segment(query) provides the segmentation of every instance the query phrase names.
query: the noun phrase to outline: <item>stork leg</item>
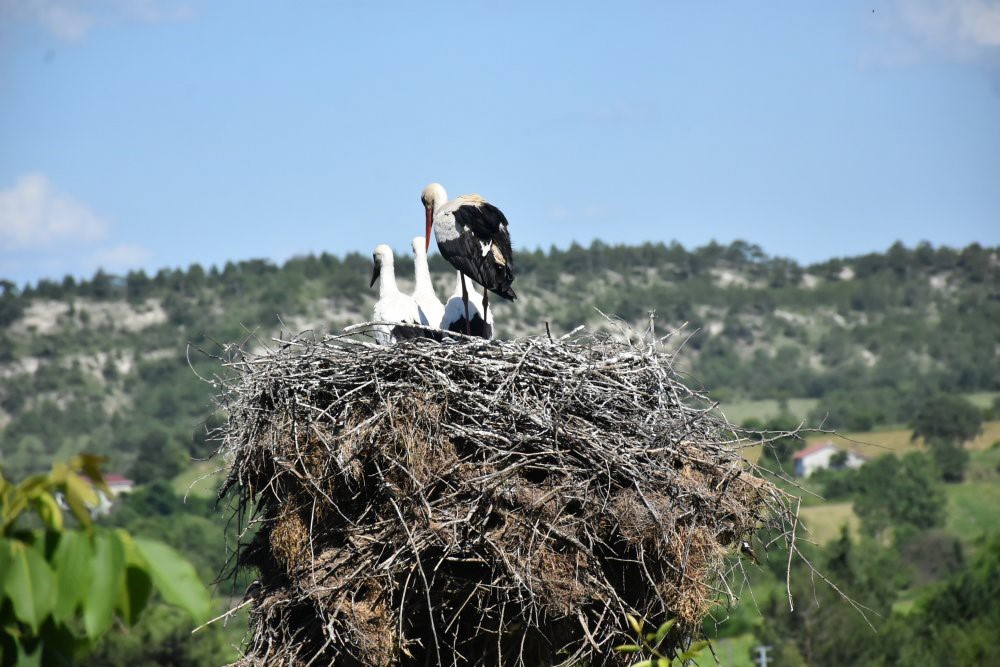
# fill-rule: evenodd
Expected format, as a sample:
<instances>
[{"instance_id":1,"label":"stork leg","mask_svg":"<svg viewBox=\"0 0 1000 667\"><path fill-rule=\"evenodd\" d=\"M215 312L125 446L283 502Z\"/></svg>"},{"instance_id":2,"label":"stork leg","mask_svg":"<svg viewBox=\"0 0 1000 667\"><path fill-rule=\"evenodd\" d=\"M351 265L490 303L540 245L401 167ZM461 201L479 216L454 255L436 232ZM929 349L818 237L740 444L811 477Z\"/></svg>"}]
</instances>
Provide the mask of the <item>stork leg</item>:
<instances>
[{"instance_id":1,"label":"stork leg","mask_svg":"<svg viewBox=\"0 0 1000 667\"><path fill-rule=\"evenodd\" d=\"M465 274L461 274L460 276L462 291L462 299L464 307L466 335L471 335L471 322L469 314L468 291L467 291Z\"/></svg>"},{"instance_id":2,"label":"stork leg","mask_svg":"<svg viewBox=\"0 0 1000 667\"><path fill-rule=\"evenodd\" d=\"M488 302L488 291L484 285L483 292L483 299L482 303L483 309L483 314L484 328L486 323L486 317L488 310L489 305Z\"/></svg>"}]
</instances>

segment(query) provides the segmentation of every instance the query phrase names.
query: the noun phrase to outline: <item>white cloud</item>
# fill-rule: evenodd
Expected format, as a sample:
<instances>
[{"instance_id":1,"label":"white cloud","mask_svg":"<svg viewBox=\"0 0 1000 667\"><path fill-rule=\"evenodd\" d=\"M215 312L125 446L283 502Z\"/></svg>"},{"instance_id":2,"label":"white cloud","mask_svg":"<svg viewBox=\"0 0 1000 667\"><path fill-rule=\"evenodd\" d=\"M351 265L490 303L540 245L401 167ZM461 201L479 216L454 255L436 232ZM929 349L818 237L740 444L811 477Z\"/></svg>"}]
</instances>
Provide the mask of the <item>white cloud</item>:
<instances>
[{"instance_id":1,"label":"white cloud","mask_svg":"<svg viewBox=\"0 0 1000 667\"><path fill-rule=\"evenodd\" d=\"M31 173L20 176L10 188L0 189L0 277L26 281L65 275L90 276L100 267L111 273L121 273L150 263L154 256L148 248L116 239L112 224L69 195L57 190L43 173Z\"/></svg>"},{"instance_id":2,"label":"white cloud","mask_svg":"<svg viewBox=\"0 0 1000 667\"><path fill-rule=\"evenodd\" d=\"M14 19L39 24L59 40L66 42L81 42L95 26L120 21L129 21L150 24L187 19L194 13L189 5L168 0L0 0L0 19Z\"/></svg>"},{"instance_id":3,"label":"white cloud","mask_svg":"<svg viewBox=\"0 0 1000 667\"><path fill-rule=\"evenodd\" d=\"M94 22L94 18L77 3L60 2L52 0L6 0L3 4L5 13L12 9L11 13L31 19L40 24L60 40L71 42L79 41L87 34Z\"/></svg>"},{"instance_id":4,"label":"white cloud","mask_svg":"<svg viewBox=\"0 0 1000 667\"><path fill-rule=\"evenodd\" d=\"M898 0L898 17L903 29L923 45L943 52L947 55L963 59L970 59L982 56L995 56L1000 48L1000 0Z\"/></svg>"},{"instance_id":5,"label":"white cloud","mask_svg":"<svg viewBox=\"0 0 1000 667\"><path fill-rule=\"evenodd\" d=\"M102 239L107 233L107 223L83 204L55 189L45 175L38 173L29 173L20 177L12 187L0 191L0 245L8 250L45 248L63 243L84 241L91 242Z\"/></svg>"},{"instance_id":6,"label":"white cloud","mask_svg":"<svg viewBox=\"0 0 1000 667\"><path fill-rule=\"evenodd\" d=\"M147 248L133 244L118 244L113 246L99 249L90 256L86 263L95 269L102 268L110 272L122 272L129 269L133 269L147 262L153 256Z\"/></svg>"}]
</instances>

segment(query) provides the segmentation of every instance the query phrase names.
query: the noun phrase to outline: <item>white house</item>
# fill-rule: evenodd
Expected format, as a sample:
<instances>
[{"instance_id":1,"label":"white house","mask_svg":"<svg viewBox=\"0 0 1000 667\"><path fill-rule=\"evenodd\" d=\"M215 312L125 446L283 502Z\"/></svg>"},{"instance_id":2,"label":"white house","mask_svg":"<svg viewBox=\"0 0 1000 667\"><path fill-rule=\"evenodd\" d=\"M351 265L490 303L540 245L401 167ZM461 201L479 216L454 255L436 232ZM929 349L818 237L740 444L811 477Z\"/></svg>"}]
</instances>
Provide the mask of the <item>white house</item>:
<instances>
[{"instance_id":1,"label":"white house","mask_svg":"<svg viewBox=\"0 0 1000 667\"><path fill-rule=\"evenodd\" d=\"M867 458L851 450L844 451L837 447L831 441L814 444L794 454L794 472L797 477L808 477L818 470L830 468L834 457L839 453L846 453L846 459L842 466L855 469L859 468L866 462Z\"/></svg>"}]
</instances>

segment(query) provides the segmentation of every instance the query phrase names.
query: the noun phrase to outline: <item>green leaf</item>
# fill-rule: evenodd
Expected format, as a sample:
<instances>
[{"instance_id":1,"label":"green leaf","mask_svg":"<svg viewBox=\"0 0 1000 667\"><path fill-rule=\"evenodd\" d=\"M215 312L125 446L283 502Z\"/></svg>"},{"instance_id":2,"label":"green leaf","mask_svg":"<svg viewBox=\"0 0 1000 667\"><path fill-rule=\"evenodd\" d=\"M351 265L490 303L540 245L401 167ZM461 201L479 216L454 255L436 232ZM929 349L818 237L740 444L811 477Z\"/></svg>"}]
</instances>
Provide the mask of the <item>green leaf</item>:
<instances>
[{"instance_id":1,"label":"green leaf","mask_svg":"<svg viewBox=\"0 0 1000 667\"><path fill-rule=\"evenodd\" d=\"M84 603L84 624L88 638L98 638L110 625L123 581L123 572L125 564L124 548L117 537L113 533L99 532L93 535L93 554L90 571L90 588Z\"/></svg>"},{"instance_id":2,"label":"green leaf","mask_svg":"<svg viewBox=\"0 0 1000 667\"><path fill-rule=\"evenodd\" d=\"M145 569L129 565L123 575L124 579L116 607L123 621L130 626L136 623L149 601L153 586L153 582L150 573Z\"/></svg>"},{"instance_id":3,"label":"green leaf","mask_svg":"<svg viewBox=\"0 0 1000 667\"><path fill-rule=\"evenodd\" d=\"M56 574L58 596L53 611L53 617L58 623L62 623L72 616L87 595L91 578L91 549L89 536L84 532L69 530L61 534L52 559L52 564Z\"/></svg>"},{"instance_id":4,"label":"green leaf","mask_svg":"<svg viewBox=\"0 0 1000 667\"><path fill-rule=\"evenodd\" d=\"M97 506L98 500L96 493L92 487L80 476L70 472L66 478L66 501L74 515L82 526L90 526L91 522L90 509Z\"/></svg>"},{"instance_id":5,"label":"green leaf","mask_svg":"<svg viewBox=\"0 0 1000 667\"><path fill-rule=\"evenodd\" d=\"M12 541L0 537L0 592L5 591L5 583L6 573L9 572L9 566L11 558L11 547L13 543Z\"/></svg>"},{"instance_id":6,"label":"green leaf","mask_svg":"<svg viewBox=\"0 0 1000 667\"><path fill-rule=\"evenodd\" d=\"M82 656L91 646L87 639L76 635L68 624L46 623L43 627L39 637L39 642L45 649L45 660L43 664L47 667L67 667L75 664L74 657Z\"/></svg>"},{"instance_id":7,"label":"green leaf","mask_svg":"<svg viewBox=\"0 0 1000 667\"><path fill-rule=\"evenodd\" d=\"M648 659L633 664L631 667L653 667L653 661Z\"/></svg>"},{"instance_id":8,"label":"green leaf","mask_svg":"<svg viewBox=\"0 0 1000 667\"><path fill-rule=\"evenodd\" d=\"M124 573L123 588L117 605L123 619L130 625L136 621L148 602L153 586L149 563L139 550L132 536L123 529L115 529L115 533L122 545L124 550L126 568Z\"/></svg>"},{"instance_id":9,"label":"green leaf","mask_svg":"<svg viewBox=\"0 0 1000 667\"><path fill-rule=\"evenodd\" d=\"M167 602L186 610L196 622L207 619L211 608L209 593L198 577L192 565L172 548L158 541L136 538L134 542L138 550L148 563L151 577L156 588Z\"/></svg>"},{"instance_id":10,"label":"green leaf","mask_svg":"<svg viewBox=\"0 0 1000 667\"><path fill-rule=\"evenodd\" d=\"M69 469L66 464L57 462L52 464L53 465L48 477L50 484L58 486L65 484L66 478L69 472Z\"/></svg>"},{"instance_id":11,"label":"green leaf","mask_svg":"<svg viewBox=\"0 0 1000 667\"><path fill-rule=\"evenodd\" d=\"M692 643L689 647L680 657L683 660L690 660L696 658L703 649L709 645L709 641L702 640Z\"/></svg>"},{"instance_id":12,"label":"green leaf","mask_svg":"<svg viewBox=\"0 0 1000 667\"><path fill-rule=\"evenodd\" d=\"M625 614L629 624L634 632L640 637L642 636L642 631L643 623L635 618L632 614Z\"/></svg>"},{"instance_id":13,"label":"green leaf","mask_svg":"<svg viewBox=\"0 0 1000 667\"><path fill-rule=\"evenodd\" d=\"M621 653L633 653L641 651L641 647L636 645L621 645L615 647L614 650Z\"/></svg>"},{"instance_id":14,"label":"green leaf","mask_svg":"<svg viewBox=\"0 0 1000 667\"><path fill-rule=\"evenodd\" d=\"M3 541L7 543L8 561L3 582L3 590L11 601L15 617L31 627L36 634L44 619L51 613L55 603L56 593L55 575L49 565L38 551L19 541Z\"/></svg>"},{"instance_id":15,"label":"green leaf","mask_svg":"<svg viewBox=\"0 0 1000 667\"><path fill-rule=\"evenodd\" d=\"M43 647L41 642L36 643L30 653L22 641L16 644L16 658L13 663L14 667L40 667L42 664Z\"/></svg>"},{"instance_id":16,"label":"green leaf","mask_svg":"<svg viewBox=\"0 0 1000 667\"><path fill-rule=\"evenodd\" d=\"M63 530L63 521L62 510L51 493L45 492L36 496L33 501L40 518L48 528L54 531L59 532Z\"/></svg>"},{"instance_id":17,"label":"green leaf","mask_svg":"<svg viewBox=\"0 0 1000 667\"><path fill-rule=\"evenodd\" d=\"M33 475L22 480L17 486L18 491L23 495L29 499L33 497L42 490L48 488L49 481L47 475Z\"/></svg>"},{"instance_id":18,"label":"green leaf","mask_svg":"<svg viewBox=\"0 0 1000 667\"><path fill-rule=\"evenodd\" d=\"M11 488L4 496L1 533L5 534L10 526L12 526L23 510L28 506L28 498L16 488Z\"/></svg>"},{"instance_id":19,"label":"green leaf","mask_svg":"<svg viewBox=\"0 0 1000 667\"><path fill-rule=\"evenodd\" d=\"M115 533L122 545L124 550L126 566L122 588L117 605L118 612L127 625L132 625L136 622L149 601L153 584L148 562L138 549L132 537L128 532L121 529L116 529Z\"/></svg>"},{"instance_id":20,"label":"green leaf","mask_svg":"<svg viewBox=\"0 0 1000 667\"><path fill-rule=\"evenodd\" d=\"M658 629L655 636L654 646L658 646L663 640L675 623L676 619L670 619L662 624Z\"/></svg>"},{"instance_id":21,"label":"green leaf","mask_svg":"<svg viewBox=\"0 0 1000 667\"><path fill-rule=\"evenodd\" d=\"M70 465L73 469L82 471L84 475L90 479L98 489L104 491L107 496L111 498L112 494L110 489L107 485L100 470L100 466L108 460L106 457L89 454L81 454L71 458Z\"/></svg>"}]
</instances>

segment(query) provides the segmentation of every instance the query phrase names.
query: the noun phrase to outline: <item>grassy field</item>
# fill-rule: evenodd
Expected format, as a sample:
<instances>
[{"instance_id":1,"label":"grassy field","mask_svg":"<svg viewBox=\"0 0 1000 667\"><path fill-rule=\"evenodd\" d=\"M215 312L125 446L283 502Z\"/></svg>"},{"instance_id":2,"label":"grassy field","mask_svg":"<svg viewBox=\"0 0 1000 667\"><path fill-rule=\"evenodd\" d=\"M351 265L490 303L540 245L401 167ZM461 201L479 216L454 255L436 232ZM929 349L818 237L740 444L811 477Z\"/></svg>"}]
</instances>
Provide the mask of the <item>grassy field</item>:
<instances>
[{"instance_id":1,"label":"grassy field","mask_svg":"<svg viewBox=\"0 0 1000 667\"><path fill-rule=\"evenodd\" d=\"M831 441L842 448L849 449L871 457L875 457L890 453L901 455L911 451L919 451L923 449L922 439L911 441L911 432L907 429L897 429L895 430L874 431L855 433L848 433L841 435L822 434L806 437L807 446L821 442ZM1000 420L984 423L982 432L977 438L965 444L969 451L979 451L987 449L995 442L1000 441Z\"/></svg>"},{"instance_id":2,"label":"grassy field","mask_svg":"<svg viewBox=\"0 0 1000 667\"><path fill-rule=\"evenodd\" d=\"M736 401L720 405L721 410L732 423L740 424L752 418L764 420L783 414L782 403L774 399L767 400L754 400ZM818 403L818 399L798 398L785 400L786 411L797 419L805 419Z\"/></svg>"},{"instance_id":3,"label":"grassy field","mask_svg":"<svg viewBox=\"0 0 1000 667\"><path fill-rule=\"evenodd\" d=\"M949 484L944 486L947 500L946 528L954 533L968 546L985 533L1000 531L1000 474L997 470L1000 454L996 449L984 452L974 453L969 468L969 480L959 484ZM849 502L829 502L820 504L801 507L800 519L810 530L809 538L822 546L839 536L841 527L846 523L856 538L861 525Z\"/></svg>"},{"instance_id":4,"label":"grassy field","mask_svg":"<svg viewBox=\"0 0 1000 667\"><path fill-rule=\"evenodd\" d=\"M980 408L984 408L991 407L993 402L997 396L1000 396L1000 392L977 392L975 393L967 394L966 398L975 405Z\"/></svg>"},{"instance_id":5,"label":"grassy field","mask_svg":"<svg viewBox=\"0 0 1000 667\"><path fill-rule=\"evenodd\" d=\"M953 532L967 544L971 544L984 533L1000 531L1000 449L972 451L965 482L958 484L948 484L944 486L947 499L946 528ZM801 520L810 530L809 538L821 545L837 538L843 525L847 524L853 535L858 537L860 525L850 502L822 502L817 504L803 505L800 515Z\"/></svg>"},{"instance_id":6,"label":"grassy field","mask_svg":"<svg viewBox=\"0 0 1000 667\"><path fill-rule=\"evenodd\" d=\"M726 667L754 667L755 663L751 659L750 651L757 643L756 639L751 633L741 635L713 641L713 646L720 664ZM697 662L701 665L714 665L710 652L706 650L703 658Z\"/></svg>"},{"instance_id":7,"label":"grassy field","mask_svg":"<svg viewBox=\"0 0 1000 667\"><path fill-rule=\"evenodd\" d=\"M993 482L967 482L962 484L947 485L948 506L946 527L955 533L967 544L971 544L984 533L1000 531L1000 484Z\"/></svg>"},{"instance_id":8,"label":"grassy field","mask_svg":"<svg viewBox=\"0 0 1000 667\"><path fill-rule=\"evenodd\" d=\"M721 403L720 408L731 421L738 424L752 418L763 420L778 416L785 412L799 419L805 419L819 404L819 399L801 398L791 398L783 402L776 399L750 400L740 400ZM1000 396L1000 392L978 392L964 395L969 401L981 409L991 407L995 397Z\"/></svg>"},{"instance_id":9,"label":"grassy field","mask_svg":"<svg viewBox=\"0 0 1000 667\"><path fill-rule=\"evenodd\" d=\"M846 524L851 532L853 537L857 537L860 525L858 518L853 512L853 504L849 502L831 502L818 505L801 507L800 519L810 532L802 535L818 544L823 545L839 537L842 526Z\"/></svg>"}]
</instances>

